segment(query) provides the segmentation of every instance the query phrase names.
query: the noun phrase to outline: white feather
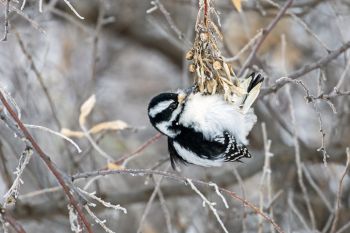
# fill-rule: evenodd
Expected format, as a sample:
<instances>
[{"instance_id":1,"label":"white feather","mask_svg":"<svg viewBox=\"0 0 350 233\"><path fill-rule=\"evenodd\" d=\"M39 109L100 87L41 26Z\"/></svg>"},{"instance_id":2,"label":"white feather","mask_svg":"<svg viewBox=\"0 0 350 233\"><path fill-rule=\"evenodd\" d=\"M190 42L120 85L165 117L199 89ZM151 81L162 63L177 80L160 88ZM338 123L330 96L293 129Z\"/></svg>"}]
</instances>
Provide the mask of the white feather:
<instances>
[{"instance_id":1,"label":"white feather","mask_svg":"<svg viewBox=\"0 0 350 233\"><path fill-rule=\"evenodd\" d=\"M224 158L222 158L215 160L211 160L202 158L190 151L186 149L179 144L175 141L173 145L178 154L186 161L190 163L206 167L217 166L215 167L221 166L224 161Z\"/></svg>"},{"instance_id":2,"label":"white feather","mask_svg":"<svg viewBox=\"0 0 350 233\"><path fill-rule=\"evenodd\" d=\"M242 110L244 114L245 113L248 112L248 111L251 107L253 103L254 103L260 92L261 87L262 83L259 83L249 92L244 102Z\"/></svg>"},{"instance_id":3,"label":"white feather","mask_svg":"<svg viewBox=\"0 0 350 233\"><path fill-rule=\"evenodd\" d=\"M174 101L172 100L167 100L169 101L164 101L159 103L150 109L149 114L152 117L154 117L159 113L163 111L171 105Z\"/></svg>"},{"instance_id":4,"label":"white feather","mask_svg":"<svg viewBox=\"0 0 350 233\"><path fill-rule=\"evenodd\" d=\"M169 137L174 138L178 133L178 132L171 130L170 129L171 124L169 122L163 121L163 122L156 124L155 127L161 132Z\"/></svg>"},{"instance_id":5,"label":"white feather","mask_svg":"<svg viewBox=\"0 0 350 233\"><path fill-rule=\"evenodd\" d=\"M179 123L187 127L194 127L195 130L203 133L206 138L211 139L220 134L224 131L228 131L232 135L241 143L246 144L248 143L247 136L256 122L257 118L252 109L249 109L246 114L242 113L238 106L230 104L224 100L222 95L203 95L199 93L191 94L187 99L185 107L179 120Z\"/></svg>"},{"instance_id":6,"label":"white feather","mask_svg":"<svg viewBox=\"0 0 350 233\"><path fill-rule=\"evenodd\" d=\"M155 126L158 130L166 135L171 138L174 138L177 134L178 136L179 132L174 130L170 130L172 129L170 128L172 124L175 120L178 115L179 115L181 111L181 107L179 105L172 113L171 117L168 121L164 121L157 124ZM160 109L161 107L156 108L158 107L157 106L163 103L165 102L163 102L159 104L158 104L153 108L156 109ZM163 106L162 104L162 108L166 105L164 104ZM159 113L159 112L155 114L155 115ZM166 109L165 107L163 110ZM170 105L169 103L168 107ZM167 102L169 101L164 101ZM175 101L170 101L173 102ZM152 108L151 111L153 110Z\"/></svg>"}]
</instances>

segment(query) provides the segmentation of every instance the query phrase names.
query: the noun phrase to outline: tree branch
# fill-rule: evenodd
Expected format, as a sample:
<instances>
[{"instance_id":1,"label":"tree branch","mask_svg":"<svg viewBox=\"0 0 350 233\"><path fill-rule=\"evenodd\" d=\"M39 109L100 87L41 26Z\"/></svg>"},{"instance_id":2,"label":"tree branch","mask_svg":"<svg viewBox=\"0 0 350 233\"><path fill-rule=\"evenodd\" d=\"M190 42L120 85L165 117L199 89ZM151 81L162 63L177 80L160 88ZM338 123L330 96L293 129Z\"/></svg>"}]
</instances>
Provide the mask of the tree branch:
<instances>
[{"instance_id":1,"label":"tree branch","mask_svg":"<svg viewBox=\"0 0 350 233\"><path fill-rule=\"evenodd\" d=\"M330 62L335 59L341 54L348 50L350 47L350 41L348 41L348 42L342 45L342 46L335 50L331 52L325 57L324 57L313 63L309 64L308 64L288 75L287 77L292 80L297 79L310 72L314 70L322 67L326 65ZM273 93L277 91L287 83L288 83L288 80L283 79L285 80L278 81L270 87L262 89L261 94L260 92L260 97Z\"/></svg>"},{"instance_id":2,"label":"tree branch","mask_svg":"<svg viewBox=\"0 0 350 233\"><path fill-rule=\"evenodd\" d=\"M25 139L28 140L39 156L44 162L48 168L56 178L59 183L62 187L71 204L73 205L86 228L89 233L92 233L92 230L90 224L86 218L76 199L74 197L72 193L73 190L66 183L65 179L62 174L55 166L48 155L45 154L41 148L36 142L27 129L21 121L4 96L0 89L0 99L4 106L18 126L20 131L23 133Z\"/></svg>"},{"instance_id":3,"label":"tree branch","mask_svg":"<svg viewBox=\"0 0 350 233\"><path fill-rule=\"evenodd\" d=\"M270 23L267 27L262 30L262 33L260 38L256 43L253 48L252 51L241 68L238 74L238 76L241 76L244 72L251 64L261 46L269 34L281 19L286 12L288 8L292 5L293 1L294 0L288 0L284 5L276 16Z\"/></svg>"}]
</instances>

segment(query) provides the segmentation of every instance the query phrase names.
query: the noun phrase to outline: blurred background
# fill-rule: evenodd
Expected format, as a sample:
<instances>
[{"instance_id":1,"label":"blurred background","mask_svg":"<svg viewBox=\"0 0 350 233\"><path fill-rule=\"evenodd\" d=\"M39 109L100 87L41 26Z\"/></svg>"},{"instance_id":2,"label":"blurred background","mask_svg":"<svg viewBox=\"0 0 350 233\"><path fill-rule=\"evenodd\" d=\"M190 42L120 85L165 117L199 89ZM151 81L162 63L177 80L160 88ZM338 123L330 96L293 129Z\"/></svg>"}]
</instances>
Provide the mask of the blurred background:
<instances>
[{"instance_id":1,"label":"blurred background","mask_svg":"<svg viewBox=\"0 0 350 233\"><path fill-rule=\"evenodd\" d=\"M285 232L350 232L350 181L348 177L346 148L350 146L349 62L350 34L350 0L295 0L264 41L243 76L254 70L266 76L261 95L254 107L258 120L249 137L252 158L241 163L227 163L221 168L206 168L195 166L180 166L180 171L172 171L169 166L166 137L158 137L148 121L147 106L150 99L161 92L187 87L193 83L193 75L189 72L185 54L192 46L198 9L198 0L70 0L77 14L69 6L66 1L43 1L41 13L39 1L0 0L0 35L7 35L6 40L0 42L0 88L13 97L21 112L23 123L42 126L58 132L64 128L74 131L83 131L79 125L80 107L92 95L96 95L96 103L84 126L89 129L101 122L120 120L128 125L124 128L102 130L91 135L93 141L115 161L140 149L126 164L125 168L166 170L181 176L216 183L221 187L234 191L272 217ZM75 184L82 189L90 181L87 192L94 192L104 200L125 207L128 214L99 205L91 210L114 232L175 233L224 232L210 209L202 205L203 200L189 186L157 176L110 175L93 180L78 180ZM27 232L71 232L66 199L57 182L40 159L34 154L24 171L17 202L5 208ZM219 14L223 41L219 43L223 55L238 73L249 56L259 33L273 21L286 1L258 0L233 1L229 0L217 0L211 4ZM29 128L37 142L63 172L69 175L101 169L107 166L106 160L85 136L69 135L84 151L79 154L71 144L44 130ZM199 188L210 201L215 201L219 216L229 232L274 232L273 227L254 211L231 197L226 197L230 208L226 208L213 188ZM14 181L16 168L25 146L2 121L0 125L0 192L3 197ZM107 232L100 226L94 223L93 232ZM5 223L0 231L16 232ZM282 88L271 89L276 83L287 82ZM238 12L233 2L242 3L242 11ZM282 77L293 77L301 82L295 82Z\"/></svg>"}]
</instances>

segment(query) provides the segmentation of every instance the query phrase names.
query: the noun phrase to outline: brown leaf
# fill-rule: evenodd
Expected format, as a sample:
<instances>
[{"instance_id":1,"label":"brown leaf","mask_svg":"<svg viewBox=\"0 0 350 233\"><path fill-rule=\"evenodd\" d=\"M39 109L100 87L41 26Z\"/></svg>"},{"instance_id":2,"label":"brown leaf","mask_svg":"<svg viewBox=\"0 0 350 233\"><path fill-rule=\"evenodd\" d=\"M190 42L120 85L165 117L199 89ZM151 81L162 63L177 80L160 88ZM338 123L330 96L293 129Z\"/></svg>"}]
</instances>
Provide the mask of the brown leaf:
<instances>
[{"instance_id":1,"label":"brown leaf","mask_svg":"<svg viewBox=\"0 0 350 233\"><path fill-rule=\"evenodd\" d=\"M79 121L80 125L84 125L85 124L86 118L91 112L95 105L96 101L96 99L95 95L93 95L83 103L80 109L81 112L79 117Z\"/></svg>"},{"instance_id":2,"label":"brown leaf","mask_svg":"<svg viewBox=\"0 0 350 233\"><path fill-rule=\"evenodd\" d=\"M242 11L242 7L241 0L231 0L234 6L238 12L241 12Z\"/></svg>"},{"instance_id":3,"label":"brown leaf","mask_svg":"<svg viewBox=\"0 0 350 233\"><path fill-rule=\"evenodd\" d=\"M120 170L124 169L124 167L120 165L113 163L108 163L107 166L108 170Z\"/></svg>"},{"instance_id":4,"label":"brown leaf","mask_svg":"<svg viewBox=\"0 0 350 233\"><path fill-rule=\"evenodd\" d=\"M103 122L96 125L91 128L88 132L92 134L96 134L102 131L107 130L122 130L127 128L128 126L128 124L122 121L118 120L114 121L108 122ZM73 131L69 129L65 128L62 128L61 131L62 134L68 137L73 137L80 138L85 137L85 136L84 132L80 131Z\"/></svg>"},{"instance_id":5,"label":"brown leaf","mask_svg":"<svg viewBox=\"0 0 350 233\"><path fill-rule=\"evenodd\" d=\"M61 130L61 134L62 134L68 137L73 137L80 138L84 137L84 133L80 131L73 131L69 129L65 128L62 128Z\"/></svg>"},{"instance_id":6,"label":"brown leaf","mask_svg":"<svg viewBox=\"0 0 350 233\"><path fill-rule=\"evenodd\" d=\"M127 128L128 127L127 123L124 122L119 120L115 120L117 121L103 122L98 124L93 127L89 130L90 133L95 134L105 130L122 130Z\"/></svg>"}]
</instances>

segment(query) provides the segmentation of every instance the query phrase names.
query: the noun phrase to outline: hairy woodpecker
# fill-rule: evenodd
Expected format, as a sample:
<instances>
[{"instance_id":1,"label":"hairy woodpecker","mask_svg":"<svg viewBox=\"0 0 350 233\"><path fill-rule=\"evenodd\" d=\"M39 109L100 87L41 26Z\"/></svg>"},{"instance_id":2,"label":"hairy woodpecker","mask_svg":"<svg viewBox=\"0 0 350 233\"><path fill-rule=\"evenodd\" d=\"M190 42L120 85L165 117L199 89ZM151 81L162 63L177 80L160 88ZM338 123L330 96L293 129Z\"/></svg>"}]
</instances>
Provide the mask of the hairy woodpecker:
<instances>
[{"instance_id":1,"label":"hairy woodpecker","mask_svg":"<svg viewBox=\"0 0 350 233\"><path fill-rule=\"evenodd\" d=\"M218 94L210 95L198 93L182 91L162 93L153 98L150 102L148 109L148 113L151 124L160 132L168 137L168 146L172 167L175 168L176 163L181 162L194 164L207 167L216 166L221 166L223 162L232 161L239 161L245 157L250 158L251 156L245 144L248 144L247 136L257 120L256 116L251 108L252 105L259 93L263 78L260 74L256 75L253 73L247 79L242 82L246 94L242 96L236 96L234 102L230 103L224 99L223 95Z\"/></svg>"}]
</instances>

